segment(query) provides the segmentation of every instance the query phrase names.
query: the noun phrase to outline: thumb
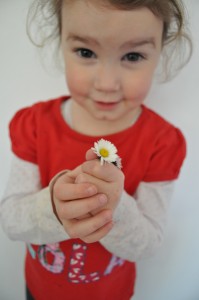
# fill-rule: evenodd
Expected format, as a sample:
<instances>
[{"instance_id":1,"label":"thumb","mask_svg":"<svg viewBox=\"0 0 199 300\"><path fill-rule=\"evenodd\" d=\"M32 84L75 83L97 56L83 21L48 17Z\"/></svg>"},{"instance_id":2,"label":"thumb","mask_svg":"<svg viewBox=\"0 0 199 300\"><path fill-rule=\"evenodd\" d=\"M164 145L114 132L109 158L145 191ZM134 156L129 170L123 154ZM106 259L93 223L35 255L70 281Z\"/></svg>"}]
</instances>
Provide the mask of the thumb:
<instances>
[{"instance_id":1,"label":"thumb","mask_svg":"<svg viewBox=\"0 0 199 300\"><path fill-rule=\"evenodd\" d=\"M89 149L86 153L86 159L87 161L97 159L97 155L94 153L92 149Z\"/></svg>"}]
</instances>

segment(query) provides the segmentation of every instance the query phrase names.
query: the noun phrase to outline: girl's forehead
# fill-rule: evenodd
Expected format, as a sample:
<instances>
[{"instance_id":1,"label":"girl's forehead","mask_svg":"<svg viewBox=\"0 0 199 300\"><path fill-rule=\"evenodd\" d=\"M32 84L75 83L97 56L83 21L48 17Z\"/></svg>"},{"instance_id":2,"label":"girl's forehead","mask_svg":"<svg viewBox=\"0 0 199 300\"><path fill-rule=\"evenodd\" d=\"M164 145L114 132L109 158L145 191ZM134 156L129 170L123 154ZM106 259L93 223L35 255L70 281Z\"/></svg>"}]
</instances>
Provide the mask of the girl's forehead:
<instances>
[{"instance_id":1,"label":"girl's forehead","mask_svg":"<svg viewBox=\"0 0 199 300\"><path fill-rule=\"evenodd\" d=\"M75 31L75 33L80 33L86 35L94 35L105 37L118 36L123 37L123 35L130 36L133 34L134 36L139 38L140 35L156 38L156 36L162 36L163 22L156 16L147 8L143 7L127 11L128 10L123 10L114 8L110 6L102 6L98 5L91 1L81 1L75 0L72 4L68 5L63 5L62 10L62 32Z\"/></svg>"},{"instance_id":2,"label":"girl's forehead","mask_svg":"<svg viewBox=\"0 0 199 300\"><path fill-rule=\"evenodd\" d=\"M108 14L109 16L111 13L111 18L115 17L116 18L122 18L122 16L124 20L127 18L129 22L131 18L132 22L133 21L139 18L140 18L140 24L141 23L145 23L145 19L141 19L141 18L147 14L151 16L151 17L155 19L159 19L159 17L154 15L154 14L150 9L145 6L140 6L130 9L122 9L112 5L109 1L101 0L80 0L65 0L64 2L63 0L62 10L62 14L63 18L67 16L69 18L84 18L86 14L89 21L92 16L96 18L106 18Z\"/></svg>"}]
</instances>

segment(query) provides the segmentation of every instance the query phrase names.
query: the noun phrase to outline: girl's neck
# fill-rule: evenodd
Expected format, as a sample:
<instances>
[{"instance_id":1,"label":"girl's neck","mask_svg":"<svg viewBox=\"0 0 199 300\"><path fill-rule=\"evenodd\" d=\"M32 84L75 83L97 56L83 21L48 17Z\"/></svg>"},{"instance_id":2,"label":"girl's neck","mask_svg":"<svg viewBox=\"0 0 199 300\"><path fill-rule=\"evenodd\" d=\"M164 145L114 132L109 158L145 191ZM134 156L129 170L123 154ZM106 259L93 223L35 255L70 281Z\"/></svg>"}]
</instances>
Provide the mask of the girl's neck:
<instances>
[{"instance_id":1,"label":"girl's neck","mask_svg":"<svg viewBox=\"0 0 199 300\"><path fill-rule=\"evenodd\" d=\"M119 132L128 128L134 124L139 117L142 111L141 107L138 107L134 112L130 111L128 115L125 115L125 118L120 118L122 119L112 121L108 120L99 120L95 118L90 114L82 107L77 103L73 100L69 100L71 101L71 113L70 111L71 119L71 127L76 131L82 134L84 134L90 136L100 136L112 134Z\"/></svg>"}]
</instances>

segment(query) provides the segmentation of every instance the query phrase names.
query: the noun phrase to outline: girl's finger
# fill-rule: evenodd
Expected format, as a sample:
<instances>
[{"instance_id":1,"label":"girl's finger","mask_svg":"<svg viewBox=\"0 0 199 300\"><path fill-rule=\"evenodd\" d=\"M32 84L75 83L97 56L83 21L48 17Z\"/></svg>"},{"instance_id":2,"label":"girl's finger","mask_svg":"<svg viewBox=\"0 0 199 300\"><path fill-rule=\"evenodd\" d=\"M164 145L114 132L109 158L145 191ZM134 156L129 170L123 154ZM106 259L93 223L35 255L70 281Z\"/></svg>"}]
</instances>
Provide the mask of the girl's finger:
<instances>
[{"instance_id":1,"label":"girl's finger","mask_svg":"<svg viewBox=\"0 0 199 300\"><path fill-rule=\"evenodd\" d=\"M103 165L101 165L99 160L98 159L96 160L91 160L87 161L82 164L82 172L89 174L105 181L110 182L118 181L119 179L123 181L124 177L124 175L122 171L114 165L111 163L106 163Z\"/></svg>"},{"instance_id":2,"label":"girl's finger","mask_svg":"<svg viewBox=\"0 0 199 300\"><path fill-rule=\"evenodd\" d=\"M86 159L87 161L95 159L97 159L97 155L94 153L92 149L89 149L86 153Z\"/></svg>"},{"instance_id":3,"label":"girl's finger","mask_svg":"<svg viewBox=\"0 0 199 300\"><path fill-rule=\"evenodd\" d=\"M109 184L105 181L103 181L103 180L86 173L81 173L83 174L79 174L76 178L75 183L78 184L84 184L89 183L90 185L94 185L98 191L98 193L105 189L105 187Z\"/></svg>"},{"instance_id":4,"label":"girl's finger","mask_svg":"<svg viewBox=\"0 0 199 300\"><path fill-rule=\"evenodd\" d=\"M107 223L102 227L91 234L81 239L86 243L91 243L96 242L103 238L104 236L108 234L109 231L113 228L114 224L112 221L111 221Z\"/></svg>"},{"instance_id":5,"label":"girl's finger","mask_svg":"<svg viewBox=\"0 0 199 300\"><path fill-rule=\"evenodd\" d=\"M92 184L87 182L84 183L77 183L79 184L70 183L64 184L66 183L60 184L55 184L53 189L54 195L57 199L65 201L68 200L72 200L86 198L94 195L97 194L97 188Z\"/></svg>"},{"instance_id":6,"label":"girl's finger","mask_svg":"<svg viewBox=\"0 0 199 300\"><path fill-rule=\"evenodd\" d=\"M64 228L71 238L79 238L81 239L86 237L92 234L102 227L106 224L111 222L112 220L112 214L111 210L103 210L96 215L85 219L80 220L76 220L74 219L63 223Z\"/></svg>"},{"instance_id":7,"label":"girl's finger","mask_svg":"<svg viewBox=\"0 0 199 300\"><path fill-rule=\"evenodd\" d=\"M79 219L83 216L85 217L86 215L91 217L91 212L94 210L101 208L106 205L108 200L107 199L106 195L102 194L97 194L97 195L87 198L78 200L68 201L64 202L66 203L62 203L58 209L58 213L60 218L63 219Z\"/></svg>"}]
</instances>

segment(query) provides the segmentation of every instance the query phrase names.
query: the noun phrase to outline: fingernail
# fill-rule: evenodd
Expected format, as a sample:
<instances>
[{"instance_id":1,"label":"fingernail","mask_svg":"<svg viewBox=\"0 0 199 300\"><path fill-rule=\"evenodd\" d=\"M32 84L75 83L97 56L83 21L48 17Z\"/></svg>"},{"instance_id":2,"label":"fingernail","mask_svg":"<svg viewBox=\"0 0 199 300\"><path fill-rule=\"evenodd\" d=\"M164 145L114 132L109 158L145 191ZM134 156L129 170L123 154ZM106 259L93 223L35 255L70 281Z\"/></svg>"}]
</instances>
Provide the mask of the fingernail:
<instances>
[{"instance_id":1,"label":"fingernail","mask_svg":"<svg viewBox=\"0 0 199 300\"><path fill-rule=\"evenodd\" d=\"M107 197L103 194L101 195L99 195L99 200L101 204L106 204L107 202Z\"/></svg>"},{"instance_id":2,"label":"fingernail","mask_svg":"<svg viewBox=\"0 0 199 300\"><path fill-rule=\"evenodd\" d=\"M97 193L97 191L95 187L89 187L87 190L87 191L89 195L93 195Z\"/></svg>"}]
</instances>

